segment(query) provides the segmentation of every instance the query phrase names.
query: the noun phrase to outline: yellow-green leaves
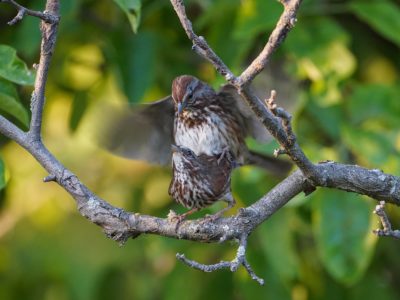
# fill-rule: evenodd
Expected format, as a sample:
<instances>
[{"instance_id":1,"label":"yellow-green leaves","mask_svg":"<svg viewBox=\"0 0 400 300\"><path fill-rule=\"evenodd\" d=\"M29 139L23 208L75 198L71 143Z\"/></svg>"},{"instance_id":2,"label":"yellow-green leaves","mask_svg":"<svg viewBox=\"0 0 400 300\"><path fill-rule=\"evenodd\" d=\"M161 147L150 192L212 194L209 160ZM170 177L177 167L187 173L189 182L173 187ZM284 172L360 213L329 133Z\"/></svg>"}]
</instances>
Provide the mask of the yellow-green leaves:
<instances>
[{"instance_id":1,"label":"yellow-green leaves","mask_svg":"<svg viewBox=\"0 0 400 300\"><path fill-rule=\"evenodd\" d=\"M2 190L6 185L5 168L4 162L3 161L0 156L0 190Z\"/></svg>"}]
</instances>

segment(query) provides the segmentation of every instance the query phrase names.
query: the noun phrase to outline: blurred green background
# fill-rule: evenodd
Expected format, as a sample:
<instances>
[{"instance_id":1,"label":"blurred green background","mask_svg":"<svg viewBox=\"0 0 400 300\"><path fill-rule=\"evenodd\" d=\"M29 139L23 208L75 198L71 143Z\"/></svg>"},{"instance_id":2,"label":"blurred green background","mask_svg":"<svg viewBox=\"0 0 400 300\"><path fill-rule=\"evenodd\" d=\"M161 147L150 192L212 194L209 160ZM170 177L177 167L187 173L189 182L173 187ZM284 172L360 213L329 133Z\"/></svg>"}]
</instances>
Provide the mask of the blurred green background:
<instances>
[{"instance_id":1,"label":"blurred green background","mask_svg":"<svg viewBox=\"0 0 400 300\"><path fill-rule=\"evenodd\" d=\"M261 288L241 269L235 273L224 271L206 274L176 262L175 253L180 252L203 263L213 263L234 258L236 248L234 244L203 244L151 236L141 236L122 247L105 237L99 228L80 216L71 197L55 184L40 181L46 174L36 161L17 145L0 135L0 299L295 299L400 299L400 242L389 239L377 239L370 231L380 225L372 212L375 201L366 197L327 189L320 189L308 197L300 195L263 224L249 237L248 258L258 275L265 278L267 284ZM193 74L217 87L224 81L210 65L194 53L168 0L100 1L61 1L61 22L55 54L51 65L44 120L44 140L49 149L89 187L113 204L132 211L164 217L170 209L185 211L168 197L167 191L171 175L169 169L116 157L98 148L93 139L99 109L105 105L150 101L169 95L172 78L181 74ZM297 23L265 72L254 82L261 97L269 96L269 89L276 88L279 102L294 113L294 128L301 145L313 163L327 159L381 169L388 173L400 176L400 54L400 6L397 0L305 0L300 9ZM202 35L237 75L262 48L282 11L281 5L276 0L186 0L188 13L198 34ZM37 61L40 41L39 21L29 16L13 27L6 25L17 13L12 6L0 3L0 112L25 130L29 120L29 100L34 78L31 66ZM253 167L244 167L234 172L233 191L239 207L251 204L280 181L264 171ZM400 227L400 211L395 207L388 207L394 227ZM19 1L31 9L43 9L45 0ZM269 154L277 144L257 145L249 139L249 145ZM217 211L218 205L204 212Z\"/></svg>"}]
</instances>

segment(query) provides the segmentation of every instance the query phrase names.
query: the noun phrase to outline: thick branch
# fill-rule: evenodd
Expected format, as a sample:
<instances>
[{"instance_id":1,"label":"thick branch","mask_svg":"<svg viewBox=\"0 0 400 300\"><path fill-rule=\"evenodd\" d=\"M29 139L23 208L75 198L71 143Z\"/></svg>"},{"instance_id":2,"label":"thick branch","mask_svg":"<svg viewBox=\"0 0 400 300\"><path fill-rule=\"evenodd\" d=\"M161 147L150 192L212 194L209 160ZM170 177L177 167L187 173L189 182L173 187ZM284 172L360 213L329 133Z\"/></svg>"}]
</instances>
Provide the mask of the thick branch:
<instances>
[{"instance_id":1,"label":"thick branch","mask_svg":"<svg viewBox=\"0 0 400 300\"><path fill-rule=\"evenodd\" d=\"M312 177L314 186L331 187L366 195L378 200L400 204L400 177L385 174L381 171L364 169L358 166L328 162L314 165L307 159L297 143L288 141L289 128L280 122L285 115L269 110L255 95L247 84L266 64L272 52L283 39L292 25L300 0L282 1L286 9L274 32L262 54L255 61L254 73L245 71L243 78L250 79L237 81L223 63L209 47L204 39L195 35L190 22L186 16L182 1L178 0L171 0L189 37L193 42L194 48L216 66L218 71L234 84L263 123L297 164L300 169L289 176L258 201L248 207L241 209L237 215L208 222L200 220L191 220L183 221L178 228L172 220L127 212L111 205L94 194L72 173L61 164L46 148L41 141L40 134L45 87L47 79L48 69L56 38L58 19L58 0L49 0L45 8L52 16L56 16L57 22L48 22L42 17L42 41L40 61L32 101L32 119L30 131L26 134L10 122L0 116L0 132L16 141L28 151L51 174L44 180L55 181L61 186L75 199L80 213L92 222L102 227L108 236L121 243L140 234L156 234L175 238L206 242L219 242L227 240L240 240L237 256L233 261L207 266L180 257L191 265L208 270L227 267L235 271L239 265L243 265L252 277L261 283L261 279L255 275L245 257L246 239L256 227L267 219L297 194L303 191L309 191L311 187L308 179ZM6 0L8 2L18 7L14 1Z\"/></svg>"},{"instance_id":2,"label":"thick branch","mask_svg":"<svg viewBox=\"0 0 400 300\"><path fill-rule=\"evenodd\" d=\"M16 141L17 143L21 145L26 138L26 134L11 122L2 116L0 114L0 133L12 140Z\"/></svg>"},{"instance_id":3,"label":"thick branch","mask_svg":"<svg viewBox=\"0 0 400 300\"><path fill-rule=\"evenodd\" d=\"M46 4L46 14L52 15L56 21L49 23L43 20L41 24L42 38L40 56L40 58L35 81L34 89L31 100L31 107L32 115L29 133L37 140L41 140L41 132L43 109L45 101L45 90L47 79L50 62L53 54L57 35L59 8L59 0L48 0Z\"/></svg>"},{"instance_id":4,"label":"thick branch","mask_svg":"<svg viewBox=\"0 0 400 300\"><path fill-rule=\"evenodd\" d=\"M300 147L297 142L293 142L289 139L287 134L278 117L274 116L260 100L252 91L250 87L246 87L239 91L240 93L247 103L257 116L262 123L276 140L278 141L280 145L286 152L291 159L306 176L313 181L317 175L315 172L315 166L306 156Z\"/></svg>"}]
</instances>

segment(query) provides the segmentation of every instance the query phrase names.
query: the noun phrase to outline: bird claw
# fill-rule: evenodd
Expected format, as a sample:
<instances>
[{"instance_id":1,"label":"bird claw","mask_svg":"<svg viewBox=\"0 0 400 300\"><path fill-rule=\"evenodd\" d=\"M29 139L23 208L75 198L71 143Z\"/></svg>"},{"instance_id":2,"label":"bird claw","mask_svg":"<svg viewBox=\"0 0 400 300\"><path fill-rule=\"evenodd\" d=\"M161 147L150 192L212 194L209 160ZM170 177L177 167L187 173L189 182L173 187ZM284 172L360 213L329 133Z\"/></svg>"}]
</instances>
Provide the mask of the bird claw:
<instances>
[{"instance_id":1,"label":"bird claw","mask_svg":"<svg viewBox=\"0 0 400 300\"><path fill-rule=\"evenodd\" d=\"M179 215L173 210L170 210L167 216L167 218L169 221L173 221L173 219L177 216Z\"/></svg>"},{"instance_id":2,"label":"bird claw","mask_svg":"<svg viewBox=\"0 0 400 300\"><path fill-rule=\"evenodd\" d=\"M182 222L186 219L186 217L190 215L199 210L199 208L192 208L192 209L184 213L179 215L175 211L171 210L170 211L167 217L170 222L177 222L175 230L177 231Z\"/></svg>"},{"instance_id":3,"label":"bird claw","mask_svg":"<svg viewBox=\"0 0 400 300\"><path fill-rule=\"evenodd\" d=\"M202 224L210 222L214 222L219 219L221 218L223 212L217 212L217 213L210 215L207 214L201 221Z\"/></svg>"},{"instance_id":4,"label":"bird claw","mask_svg":"<svg viewBox=\"0 0 400 300\"><path fill-rule=\"evenodd\" d=\"M173 217L171 221L174 222L176 222L175 228L175 232L178 232L180 226L184 220L185 220L186 216L182 214L183 215L177 215L174 217Z\"/></svg>"},{"instance_id":5,"label":"bird claw","mask_svg":"<svg viewBox=\"0 0 400 300\"><path fill-rule=\"evenodd\" d=\"M220 154L218 159L217 160L217 164L220 165L221 161L225 158L229 158L227 159L231 160L230 156L230 152L229 147L225 147Z\"/></svg>"}]
</instances>

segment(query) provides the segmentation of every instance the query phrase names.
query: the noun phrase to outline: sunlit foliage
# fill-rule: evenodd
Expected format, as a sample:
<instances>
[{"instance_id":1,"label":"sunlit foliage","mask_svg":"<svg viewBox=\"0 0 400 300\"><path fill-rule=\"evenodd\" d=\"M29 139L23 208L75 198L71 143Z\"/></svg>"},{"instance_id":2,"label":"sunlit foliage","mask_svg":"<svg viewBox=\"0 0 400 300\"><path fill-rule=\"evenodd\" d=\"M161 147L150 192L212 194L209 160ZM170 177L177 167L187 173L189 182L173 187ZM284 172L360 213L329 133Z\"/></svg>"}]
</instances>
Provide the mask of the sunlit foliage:
<instances>
[{"instance_id":1,"label":"sunlit foliage","mask_svg":"<svg viewBox=\"0 0 400 300\"><path fill-rule=\"evenodd\" d=\"M249 240L249 259L257 274L266 279L266 286L258 287L242 269L235 273L224 271L208 274L193 270L176 262L175 253L179 251L204 263L212 263L233 258L235 249L228 244L208 245L144 235L122 247L104 237L98 228L78 215L73 201L61 188L51 183L42 183L41 178L47 175L25 151L0 135L0 299L350 299L399 299L400 244L393 240L377 240L370 231L378 225L372 211L375 201L358 195L322 189L307 197L300 195L256 230ZM164 217L170 209L184 211L167 196L171 170L116 157L97 147L93 137L101 107L129 102L134 103L150 101L169 95L172 78L181 74L193 74L217 87L223 82L210 65L194 53L168 0L121 1L71 0L61 2L61 22L54 59L51 66L44 123L44 141L55 155L97 193L115 205L134 211ZM305 0L299 12L297 24L274 57L268 69L257 78L255 85L260 96L266 97L272 87L278 91L278 101L294 113L294 128L300 144L313 162L329 159L383 170L394 175L400 176L400 6L396 0ZM198 34L206 37L210 44L232 70L239 73L262 48L283 9L276 0L193 0L188 2L188 13ZM5 24L17 13L11 6L0 4L0 112L25 130L29 121L29 102L34 76L33 63L37 62L40 41L39 20L29 17L11 28ZM239 207L250 204L268 191L280 179L252 167L244 167L234 173L233 191ZM19 1L32 9L43 9L44 0ZM251 147L270 153L277 144L257 145L250 140ZM400 228L398 208L389 210L396 226ZM214 206L204 213L217 210Z\"/></svg>"}]
</instances>

